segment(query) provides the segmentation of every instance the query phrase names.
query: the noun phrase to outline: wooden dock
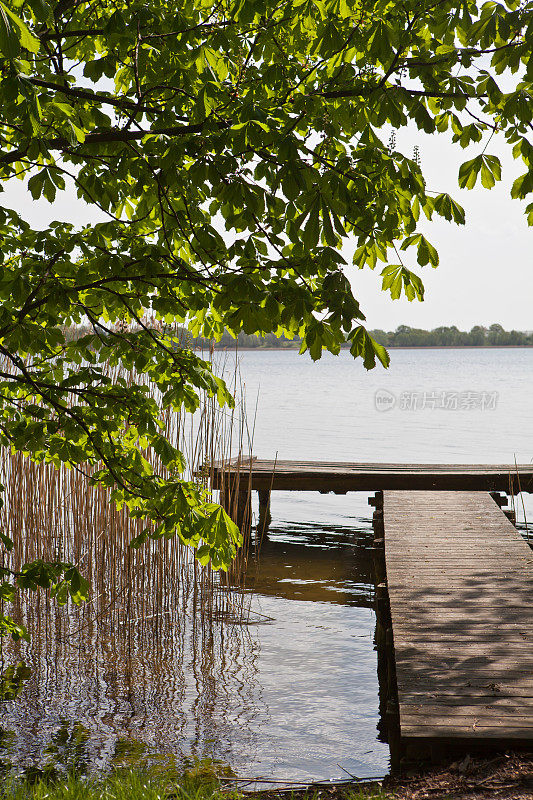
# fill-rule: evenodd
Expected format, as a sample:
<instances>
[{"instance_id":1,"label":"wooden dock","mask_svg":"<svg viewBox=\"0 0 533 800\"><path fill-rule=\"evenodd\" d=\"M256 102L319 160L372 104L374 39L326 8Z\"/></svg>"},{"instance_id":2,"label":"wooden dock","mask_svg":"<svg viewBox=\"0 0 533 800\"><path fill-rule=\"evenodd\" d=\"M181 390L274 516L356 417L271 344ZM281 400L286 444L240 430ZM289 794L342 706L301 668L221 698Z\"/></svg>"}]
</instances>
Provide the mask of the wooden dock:
<instances>
[{"instance_id":1,"label":"wooden dock","mask_svg":"<svg viewBox=\"0 0 533 800\"><path fill-rule=\"evenodd\" d=\"M255 458L214 464L209 469L212 487L221 490L221 502L244 530L251 531L251 490L258 490L260 514L258 528L263 534L269 526L271 490L310 491L345 493L353 491L376 492L374 513L378 670L380 681L380 706L394 764L403 756L441 758L451 749L467 750L533 746L533 551L511 522L515 512L500 509L507 500L498 493L514 494L533 491L533 465L437 464L383 464L261 460Z\"/></svg>"},{"instance_id":2,"label":"wooden dock","mask_svg":"<svg viewBox=\"0 0 533 800\"><path fill-rule=\"evenodd\" d=\"M253 458L237 458L204 466L203 471L209 475L212 488L221 490L221 502L242 529L249 529L252 518L251 492L256 489L259 495L260 529L264 531L268 527L270 516L270 495L272 491L281 490L345 494L354 491L374 492L379 490L434 491L470 491L504 492L513 496L521 491L533 492L533 464L523 465L501 464L497 465L477 464L423 464L330 462L269 460Z\"/></svg>"},{"instance_id":3,"label":"wooden dock","mask_svg":"<svg viewBox=\"0 0 533 800\"><path fill-rule=\"evenodd\" d=\"M211 467L213 488L230 485L238 475L242 484L259 491L282 490L331 492L344 493L352 491L403 490L451 490L500 491L516 494L520 491L533 491L533 464L515 466L510 464L491 465L483 464L414 464L352 463L253 459L233 459L227 462L217 462Z\"/></svg>"},{"instance_id":4,"label":"wooden dock","mask_svg":"<svg viewBox=\"0 0 533 800\"><path fill-rule=\"evenodd\" d=\"M518 744L533 746L533 551L487 492L422 492L387 491L383 492L383 522L385 555L399 710L400 742L403 753L420 752L420 745L442 746L448 743L470 747L508 747Z\"/></svg>"}]
</instances>

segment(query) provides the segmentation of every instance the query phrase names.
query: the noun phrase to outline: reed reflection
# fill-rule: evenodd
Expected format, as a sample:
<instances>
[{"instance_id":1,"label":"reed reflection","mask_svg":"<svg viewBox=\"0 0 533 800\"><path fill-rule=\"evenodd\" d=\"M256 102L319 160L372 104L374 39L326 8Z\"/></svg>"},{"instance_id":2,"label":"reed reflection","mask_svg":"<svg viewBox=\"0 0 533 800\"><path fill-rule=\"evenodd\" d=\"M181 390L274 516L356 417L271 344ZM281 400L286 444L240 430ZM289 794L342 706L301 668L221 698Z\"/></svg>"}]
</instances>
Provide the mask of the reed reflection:
<instances>
[{"instance_id":1,"label":"reed reflection","mask_svg":"<svg viewBox=\"0 0 533 800\"><path fill-rule=\"evenodd\" d=\"M204 757L232 759L235 745L246 746L247 730L252 731L260 700L255 659L257 644L243 617L241 625L210 620L195 607L195 598L180 594L166 596L157 614L126 620L124 607L105 617L94 618L47 606L24 612L32 636L31 644L4 646L3 665L22 659L32 669L21 696L3 703L4 755L17 771L34 766L43 769L55 761L54 744L62 730L65 740L78 739L77 768L104 769L114 765L125 741L143 745L130 748L130 760L136 752L142 758L165 754L179 760ZM84 730L81 738L75 733Z\"/></svg>"},{"instance_id":2,"label":"reed reflection","mask_svg":"<svg viewBox=\"0 0 533 800\"><path fill-rule=\"evenodd\" d=\"M257 680L255 632L248 632L249 604L241 586L231 587L225 575L200 566L178 539L150 541L138 550L128 546L146 524L113 504L109 490L91 486L77 470L36 463L0 447L0 481L5 487L5 504L0 510L0 528L15 541L13 550L1 553L2 565L17 573L26 562L63 560L77 564L94 589L89 602L79 609L70 603L60 608L46 592L19 593L8 611L29 630L30 642L1 642L0 673L22 662L32 671L17 697L4 694L0 743L6 764L19 769L42 769L59 757L58 742L78 741L77 757L84 769L108 768L130 740L131 759L135 753L168 755L175 759L214 756L232 761L236 739L244 749L261 701ZM223 413L213 398L205 397L195 417L162 409L162 422L168 439L186 455L189 476L209 487L209 471L199 466L227 456L235 443L243 447L241 398L237 397L235 413ZM111 377L134 381L139 377L108 364ZM164 469L152 450L145 455L157 472ZM89 473L99 465L84 465Z\"/></svg>"},{"instance_id":3,"label":"reed reflection","mask_svg":"<svg viewBox=\"0 0 533 800\"><path fill-rule=\"evenodd\" d=\"M259 557L233 585L226 577L199 566L176 540L150 542L137 551L127 547L143 525L112 505L107 491L89 488L75 471L34 464L0 450L0 478L6 486L6 505L0 512L0 525L17 542L5 563L15 570L31 559L60 559L79 563L94 589L90 602L82 608L56 606L45 593L19 597L13 614L27 625L31 643L2 643L0 672L19 662L32 670L19 695L2 701L2 730L0 737L0 769L19 771L107 769L115 765L160 762L178 765L192 759L210 758L230 764L237 772L291 779L342 777L336 764L367 776L386 769L387 755L376 741L377 699L376 662L373 644L371 537L369 521L348 520L345 526L278 522L262 542ZM180 418L169 414L167 422L193 465L218 457L217 446L211 437L214 410L207 408L196 436L184 430ZM228 421L217 422L219 432Z\"/></svg>"}]
</instances>

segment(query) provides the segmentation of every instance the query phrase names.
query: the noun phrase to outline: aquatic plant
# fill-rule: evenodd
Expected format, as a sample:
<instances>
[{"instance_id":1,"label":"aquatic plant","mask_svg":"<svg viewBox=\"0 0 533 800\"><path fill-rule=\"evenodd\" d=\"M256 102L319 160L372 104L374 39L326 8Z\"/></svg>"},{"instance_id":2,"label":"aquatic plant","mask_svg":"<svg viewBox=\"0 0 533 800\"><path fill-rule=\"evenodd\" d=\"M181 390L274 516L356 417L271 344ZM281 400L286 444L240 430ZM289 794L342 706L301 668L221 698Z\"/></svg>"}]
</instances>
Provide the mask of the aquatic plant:
<instances>
[{"instance_id":1,"label":"aquatic plant","mask_svg":"<svg viewBox=\"0 0 533 800\"><path fill-rule=\"evenodd\" d=\"M5 613L8 602L19 638L26 638L27 628L38 652L45 637L49 650L54 640L66 641L88 630L98 638L100 626L104 642L109 639L109 630L115 630L117 640L128 638L122 634L134 627L137 646L147 648L157 640L166 615L178 626L180 613L195 613L204 624L207 620L246 617L247 604L242 591L246 558L242 556L230 576L214 569L208 553L205 557L200 546L197 560L178 537L154 535L155 523L147 525L128 504L113 502L113 488L87 484L86 475L98 471L99 465L86 464L82 470L52 463L36 462L5 446L0 449L0 480L4 488L4 502L0 509L0 531L12 544L2 551L0 567L10 579L0 599L0 615ZM235 405L231 410L223 410L209 392L203 392L196 415L179 413L168 407L162 410L165 440L187 457L186 478L212 504L219 496L210 490L214 462L227 460L233 447L244 451L248 446L243 390L235 364L232 376ZM138 384L155 403L161 400L158 390L146 377L117 364L106 364L106 374L113 383ZM59 570L55 580L41 582L39 570L54 564L72 566L84 584L77 597L73 580L68 586ZM143 457L153 471L164 476L169 472L155 447L145 447ZM3 672L4 698L11 695L22 686L19 673ZM16 661L25 648L3 645L4 655L10 653ZM20 590L29 587L39 591L36 600ZM230 371L227 358L216 367L221 373Z\"/></svg>"}]
</instances>

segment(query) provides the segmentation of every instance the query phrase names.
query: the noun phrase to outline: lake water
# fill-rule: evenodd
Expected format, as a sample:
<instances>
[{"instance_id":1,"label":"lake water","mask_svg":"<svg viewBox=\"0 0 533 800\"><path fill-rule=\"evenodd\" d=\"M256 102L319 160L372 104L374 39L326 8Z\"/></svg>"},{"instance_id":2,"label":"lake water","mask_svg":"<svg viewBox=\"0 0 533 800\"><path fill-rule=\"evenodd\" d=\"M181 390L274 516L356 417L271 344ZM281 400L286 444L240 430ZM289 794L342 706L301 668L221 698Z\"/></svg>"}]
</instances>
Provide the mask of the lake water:
<instances>
[{"instance_id":1,"label":"lake water","mask_svg":"<svg viewBox=\"0 0 533 800\"><path fill-rule=\"evenodd\" d=\"M217 758L229 763L239 775L264 776L287 782L384 775L389 769L388 747L378 736L378 689L374 643L371 510L367 494L327 495L275 491L272 497L272 525L258 564L250 569L251 612L245 625L212 624L208 631L177 625L170 606L157 636L162 650L155 648L145 630L143 647L135 639L122 651L88 638L71 651L50 629L51 656L43 661L29 651L26 657L38 667L21 698L6 706L2 721L7 760L23 765L44 759L42 753L81 749L88 763L104 767L147 749L158 753ZM533 418L530 412L533 377L533 349L471 350L393 350L391 368L367 372L344 351L338 358L326 355L317 365L293 351L245 351L238 356L247 397L248 417L253 430L253 454L264 458L384 462L515 463L529 463L533 457ZM525 496L525 512L533 521L533 503Z\"/></svg>"}]
</instances>

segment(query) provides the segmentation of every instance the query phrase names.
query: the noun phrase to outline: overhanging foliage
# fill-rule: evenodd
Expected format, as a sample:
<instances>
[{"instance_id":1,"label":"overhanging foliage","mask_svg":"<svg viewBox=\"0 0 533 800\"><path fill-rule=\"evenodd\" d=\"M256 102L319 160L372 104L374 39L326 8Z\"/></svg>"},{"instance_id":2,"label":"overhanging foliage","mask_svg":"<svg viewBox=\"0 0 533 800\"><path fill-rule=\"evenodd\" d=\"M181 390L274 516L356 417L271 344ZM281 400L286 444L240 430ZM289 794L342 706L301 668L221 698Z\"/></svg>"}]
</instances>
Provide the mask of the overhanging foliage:
<instances>
[{"instance_id":1,"label":"overhanging foliage","mask_svg":"<svg viewBox=\"0 0 533 800\"><path fill-rule=\"evenodd\" d=\"M438 253L417 226L420 215L464 223L464 211L449 195L428 192L417 158L398 152L388 133L411 122L428 134L450 131L459 147L479 142L479 154L460 168L459 185L491 187L500 177L499 158L485 151L487 134L501 132L527 169L513 186L512 196L524 198L533 188L531 66L533 4L428 0L184 0L180 5L164 0L58 0L7 0L0 3L0 179L25 179L32 198L53 201L59 192L72 191L106 216L106 221L79 228L60 220L39 231L12 210L1 209L0 351L8 365L2 373L1 441L36 458L75 465L102 463L95 481L114 486L115 498L155 524L156 536L177 534L220 566L228 565L238 540L234 526L204 501L194 484L182 482L183 459L158 432L158 408L141 387L110 382L101 369L103 361L119 362L149 376L161 392L162 405L194 410L201 390L231 404L230 394L204 361L174 345L164 326L185 322L195 334L218 338L224 331L302 336L302 349L318 359L324 348L336 353L345 339L368 368L389 358L363 327L364 317L345 273L341 248L348 238L356 238L355 265L381 269L383 287L395 297L423 298L423 283L414 266L438 265ZM172 477L155 475L143 460L142 449L153 446ZM63 327L90 324L91 334L66 342ZM146 324L147 315L158 317L160 330Z\"/></svg>"}]
</instances>

